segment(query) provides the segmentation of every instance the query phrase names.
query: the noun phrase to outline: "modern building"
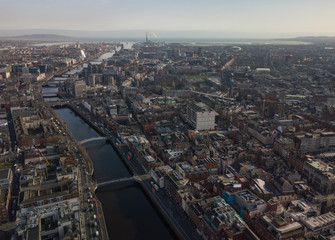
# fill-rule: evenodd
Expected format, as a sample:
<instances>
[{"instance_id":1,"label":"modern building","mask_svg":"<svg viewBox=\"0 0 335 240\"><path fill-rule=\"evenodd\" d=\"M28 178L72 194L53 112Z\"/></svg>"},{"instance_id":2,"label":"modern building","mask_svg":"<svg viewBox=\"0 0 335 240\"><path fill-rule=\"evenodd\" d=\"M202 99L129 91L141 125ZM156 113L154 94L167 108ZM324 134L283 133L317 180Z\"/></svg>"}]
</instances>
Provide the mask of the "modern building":
<instances>
[{"instance_id":1,"label":"modern building","mask_svg":"<svg viewBox=\"0 0 335 240\"><path fill-rule=\"evenodd\" d=\"M73 90L74 92L73 93L75 97L82 97L84 93L86 90L86 83L83 81L78 81L74 83Z\"/></svg>"},{"instance_id":2,"label":"modern building","mask_svg":"<svg viewBox=\"0 0 335 240\"><path fill-rule=\"evenodd\" d=\"M185 178L184 178L176 171L171 171L167 173L165 177L164 185L168 194L169 195L175 198L177 198L178 190L183 189L184 189L189 180Z\"/></svg>"},{"instance_id":3,"label":"modern building","mask_svg":"<svg viewBox=\"0 0 335 240\"><path fill-rule=\"evenodd\" d=\"M90 87L94 87L98 84L101 84L102 80L102 74L95 73L97 74L90 74L88 78L89 84Z\"/></svg>"},{"instance_id":4,"label":"modern building","mask_svg":"<svg viewBox=\"0 0 335 240\"><path fill-rule=\"evenodd\" d=\"M8 188L11 180L12 174L12 173L11 169L3 169L5 170L0 170L0 188Z\"/></svg>"},{"instance_id":5,"label":"modern building","mask_svg":"<svg viewBox=\"0 0 335 240\"><path fill-rule=\"evenodd\" d=\"M168 173L174 170L168 165L164 165L150 170L151 177L153 178L153 179L157 184L160 188L164 188L164 178L166 175Z\"/></svg>"},{"instance_id":6,"label":"modern building","mask_svg":"<svg viewBox=\"0 0 335 240\"><path fill-rule=\"evenodd\" d=\"M330 147L335 146L335 132L323 132L319 133L315 133L315 134L311 133L307 133L304 135L296 136L295 141L296 141L300 151L304 153L309 152L313 152L317 151L326 150Z\"/></svg>"},{"instance_id":7,"label":"modern building","mask_svg":"<svg viewBox=\"0 0 335 240\"><path fill-rule=\"evenodd\" d=\"M94 74L90 74L89 77L89 86L91 87L95 87L96 83L96 75Z\"/></svg>"},{"instance_id":8,"label":"modern building","mask_svg":"<svg viewBox=\"0 0 335 240\"><path fill-rule=\"evenodd\" d=\"M30 82L31 78L31 73L30 75L29 68L27 67L23 67L22 70L22 78L25 83L26 83Z\"/></svg>"},{"instance_id":9,"label":"modern building","mask_svg":"<svg viewBox=\"0 0 335 240\"><path fill-rule=\"evenodd\" d=\"M313 232L313 235L317 236L323 233L328 230L333 229L334 229L335 225L335 213L331 212L329 212L322 215L315 217L313 217L305 218L302 222L307 228Z\"/></svg>"},{"instance_id":10,"label":"modern building","mask_svg":"<svg viewBox=\"0 0 335 240\"><path fill-rule=\"evenodd\" d=\"M252 191L247 190L243 190L241 191L236 193L235 201L239 209L240 215L243 218L246 211L248 213L250 217L256 216L257 215L265 211L267 207L267 203L262 199L261 199L251 192Z\"/></svg>"},{"instance_id":11,"label":"modern building","mask_svg":"<svg viewBox=\"0 0 335 240\"><path fill-rule=\"evenodd\" d=\"M187 106L187 120L192 126L193 127L198 130L210 130L215 129L216 124L215 123L215 118L217 114L216 112L205 104L203 103L193 103Z\"/></svg>"}]
</instances>

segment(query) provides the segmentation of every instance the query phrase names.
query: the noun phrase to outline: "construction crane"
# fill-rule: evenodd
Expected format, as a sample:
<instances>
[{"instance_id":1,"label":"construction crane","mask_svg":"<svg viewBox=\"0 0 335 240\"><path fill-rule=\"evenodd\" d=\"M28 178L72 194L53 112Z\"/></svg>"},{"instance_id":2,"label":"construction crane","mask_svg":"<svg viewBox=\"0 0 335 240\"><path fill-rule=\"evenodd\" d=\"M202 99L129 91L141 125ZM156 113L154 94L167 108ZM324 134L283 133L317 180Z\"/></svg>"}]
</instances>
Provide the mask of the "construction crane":
<instances>
[{"instance_id":1,"label":"construction crane","mask_svg":"<svg viewBox=\"0 0 335 240\"><path fill-rule=\"evenodd\" d=\"M51 168L51 169L56 168L56 166L52 164L50 164L50 163L42 152L39 148L36 148L39 152L42 157L43 157L47 164L47 166Z\"/></svg>"}]
</instances>

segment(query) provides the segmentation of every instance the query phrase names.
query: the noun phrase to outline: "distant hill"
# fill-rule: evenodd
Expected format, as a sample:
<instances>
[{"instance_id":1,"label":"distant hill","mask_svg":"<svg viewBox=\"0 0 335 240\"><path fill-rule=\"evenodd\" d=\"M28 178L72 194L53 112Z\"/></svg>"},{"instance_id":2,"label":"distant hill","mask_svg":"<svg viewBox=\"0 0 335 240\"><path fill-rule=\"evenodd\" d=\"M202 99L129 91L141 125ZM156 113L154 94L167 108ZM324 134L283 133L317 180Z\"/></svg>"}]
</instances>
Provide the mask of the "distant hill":
<instances>
[{"instance_id":1,"label":"distant hill","mask_svg":"<svg viewBox=\"0 0 335 240\"><path fill-rule=\"evenodd\" d=\"M52 34L32 34L28 35L22 35L18 36L2 37L3 38L7 39L20 40L48 40L59 41L70 40L74 40L74 38L67 36Z\"/></svg>"},{"instance_id":2,"label":"distant hill","mask_svg":"<svg viewBox=\"0 0 335 240\"><path fill-rule=\"evenodd\" d=\"M306 37L301 37L285 39L277 39L279 40L296 41L308 42L315 43L335 43L335 37L325 36L304 36Z\"/></svg>"}]
</instances>

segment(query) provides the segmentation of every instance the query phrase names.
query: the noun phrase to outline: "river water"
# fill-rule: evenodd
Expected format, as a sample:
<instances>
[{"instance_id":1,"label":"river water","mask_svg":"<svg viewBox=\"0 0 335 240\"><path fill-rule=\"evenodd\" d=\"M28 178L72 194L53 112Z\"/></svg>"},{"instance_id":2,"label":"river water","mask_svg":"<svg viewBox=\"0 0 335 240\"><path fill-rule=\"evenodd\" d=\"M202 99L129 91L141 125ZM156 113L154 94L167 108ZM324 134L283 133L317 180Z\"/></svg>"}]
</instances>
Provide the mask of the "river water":
<instances>
[{"instance_id":1,"label":"river water","mask_svg":"<svg viewBox=\"0 0 335 240\"><path fill-rule=\"evenodd\" d=\"M111 188L107 186L102 188L97 189L96 194L102 204L107 228L110 239L123 240L157 239L161 240L170 239L176 239L175 235L153 206L141 188L134 183L128 185ZM129 172L111 145L106 143L103 139L98 141L89 142L84 145L87 149L87 151L94 164L94 178L99 182L112 179L130 176ZM100 135L70 109L55 109L56 114L66 123L68 128L72 133L75 138L79 141L85 139L98 136Z\"/></svg>"}]
</instances>

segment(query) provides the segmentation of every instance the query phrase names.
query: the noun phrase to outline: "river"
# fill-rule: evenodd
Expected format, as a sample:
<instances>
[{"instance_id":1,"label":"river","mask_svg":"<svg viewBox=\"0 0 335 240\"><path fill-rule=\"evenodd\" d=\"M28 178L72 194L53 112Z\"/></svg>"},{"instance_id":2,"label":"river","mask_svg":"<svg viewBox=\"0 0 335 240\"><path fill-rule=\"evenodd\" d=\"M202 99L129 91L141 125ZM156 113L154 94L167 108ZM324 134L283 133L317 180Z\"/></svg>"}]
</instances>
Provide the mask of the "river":
<instances>
[{"instance_id":1,"label":"river","mask_svg":"<svg viewBox=\"0 0 335 240\"><path fill-rule=\"evenodd\" d=\"M169 239L176 239L175 235L153 206L141 188L136 183L132 183L125 186L114 188L105 187L97 189L96 194L102 204L107 228L110 239L130 240L135 239L158 239L162 240ZM111 145L102 140L89 142L84 145L87 149L89 155L93 162L94 168L94 178L99 182L111 179L120 178L130 176L129 172ZM98 136L100 135L70 109L55 109L56 114L66 123L69 130L78 141L89 138Z\"/></svg>"}]
</instances>

